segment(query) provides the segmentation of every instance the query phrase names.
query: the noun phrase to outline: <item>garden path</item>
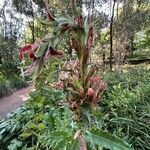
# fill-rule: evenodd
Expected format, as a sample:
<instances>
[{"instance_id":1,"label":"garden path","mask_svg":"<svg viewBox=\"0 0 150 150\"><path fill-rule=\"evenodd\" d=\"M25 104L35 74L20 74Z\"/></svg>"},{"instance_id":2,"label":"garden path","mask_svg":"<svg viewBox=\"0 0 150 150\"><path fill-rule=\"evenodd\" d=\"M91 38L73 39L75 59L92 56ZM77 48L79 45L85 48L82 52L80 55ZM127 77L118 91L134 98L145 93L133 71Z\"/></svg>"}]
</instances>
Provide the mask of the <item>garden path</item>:
<instances>
[{"instance_id":1,"label":"garden path","mask_svg":"<svg viewBox=\"0 0 150 150\"><path fill-rule=\"evenodd\" d=\"M33 86L28 86L30 87L24 88L13 93L11 96L5 97L1 99L0 100L0 120L3 118L9 113L13 111L19 107L23 102L27 100L27 96L29 92L33 89Z\"/></svg>"}]
</instances>

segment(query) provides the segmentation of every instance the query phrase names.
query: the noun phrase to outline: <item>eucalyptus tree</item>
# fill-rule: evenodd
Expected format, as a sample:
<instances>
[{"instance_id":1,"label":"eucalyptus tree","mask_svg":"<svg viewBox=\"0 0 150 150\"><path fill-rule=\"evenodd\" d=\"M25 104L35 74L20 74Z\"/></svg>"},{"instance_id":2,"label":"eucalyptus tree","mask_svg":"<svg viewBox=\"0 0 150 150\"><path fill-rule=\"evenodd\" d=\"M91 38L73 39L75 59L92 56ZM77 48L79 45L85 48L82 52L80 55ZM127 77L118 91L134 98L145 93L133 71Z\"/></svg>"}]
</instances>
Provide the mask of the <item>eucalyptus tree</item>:
<instances>
[{"instance_id":1,"label":"eucalyptus tree","mask_svg":"<svg viewBox=\"0 0 150 150\"><path fill-rule=\"evenodd\" d=\"M143 29L144 28L148 27L150 22L149 23L150 17L150 1L148 0L125 0L121 2L122 4L122 9L118 14L118 16L116 20L115 19L115 24L114 28L115 34L119 34L117 33L123 34L122 39L127 44L129 48L128 47L131 56L133 56L133 51L135 50L134 45L134 41L135 33Z\"/></svg>"}]
</instances>

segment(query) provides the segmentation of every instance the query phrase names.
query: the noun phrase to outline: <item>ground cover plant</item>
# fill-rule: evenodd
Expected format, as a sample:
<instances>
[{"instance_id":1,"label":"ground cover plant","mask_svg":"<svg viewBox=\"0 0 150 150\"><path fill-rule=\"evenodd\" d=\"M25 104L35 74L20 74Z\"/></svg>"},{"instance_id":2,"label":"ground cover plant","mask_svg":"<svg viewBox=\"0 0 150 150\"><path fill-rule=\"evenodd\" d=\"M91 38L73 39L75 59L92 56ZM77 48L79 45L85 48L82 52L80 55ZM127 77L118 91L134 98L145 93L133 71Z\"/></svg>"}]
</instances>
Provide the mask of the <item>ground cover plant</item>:
<instances>
[{"instance_id":1,"label":"ground cover plant","mask_svg":"<svg viewBox=\"0 0 150 150\"><path fill-rule=\"evenodd\" d=\"M0 149L49 149L62 149L63 146L70 148L69 145L67 146L68 139L74 140L72 135L74 135L76 129L78 128L76 123L72 120L72 112L66 107L59 107L60 102L66 99L66 94L61 90L50 88L49 85L41 86L44 82L42 80L41 83L38 83L37 90L33 93L30 94L30 99L25 103L8 118L0 123ZM129 72L120 74L108 73L103 76L108 82L108 87L104 93L102 103L98 104L97 109L93 111L87 119L91 120L88 126L101 129L121 138L125 141L132 145L133 149L138 150L148 150L150 146L149 144L150 136L149 138L150 132L149 100L149 91L150 83L146 81L150 79L149 74L150 70L136 68L138 69L130 69ZM98 148L92 144L93 148L98 149ZM139 82L135 79L140 79L140 82Z\"/></svg>"}]
</instances>

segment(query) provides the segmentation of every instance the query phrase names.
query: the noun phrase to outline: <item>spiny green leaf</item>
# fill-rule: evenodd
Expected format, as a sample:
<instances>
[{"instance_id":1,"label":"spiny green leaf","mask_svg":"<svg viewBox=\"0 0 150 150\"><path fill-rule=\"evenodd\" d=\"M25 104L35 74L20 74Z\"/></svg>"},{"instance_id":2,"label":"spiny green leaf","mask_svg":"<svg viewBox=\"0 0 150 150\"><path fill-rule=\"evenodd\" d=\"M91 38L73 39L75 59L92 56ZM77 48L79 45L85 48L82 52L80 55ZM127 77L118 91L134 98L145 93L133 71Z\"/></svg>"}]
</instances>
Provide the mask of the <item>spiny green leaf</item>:
<instances>
[{"instance_id":1,"label":"spiny green leaf","mask_svg":"<svg viewBox=\"0 0 150 150\"><path fill-rule=\"evenodd\" d=\"M95 130L91 130L89 133L87 130L86 134L87 132L86 136L87 140L88 140L94 144L97 145L99 145L112 150L131 150L131 147L126 143L119 138L110 134L111 133L105 132L97 129Z\"/></svg>"}]
</instances>

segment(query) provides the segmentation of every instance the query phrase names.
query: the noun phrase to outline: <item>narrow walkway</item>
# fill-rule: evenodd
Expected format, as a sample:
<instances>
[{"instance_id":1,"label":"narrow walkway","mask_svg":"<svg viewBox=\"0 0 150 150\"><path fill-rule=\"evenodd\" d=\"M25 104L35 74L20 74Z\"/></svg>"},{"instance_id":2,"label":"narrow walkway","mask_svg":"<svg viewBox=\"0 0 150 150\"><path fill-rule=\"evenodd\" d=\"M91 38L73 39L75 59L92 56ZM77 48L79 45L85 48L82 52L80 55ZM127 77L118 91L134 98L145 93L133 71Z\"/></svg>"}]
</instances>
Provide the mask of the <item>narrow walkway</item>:
<instances>
[{"instance_id":1,"label":"narrow walkway","mask_svg":"<svg viewBox=\"0 0 150 150\"><path fill-rule=\"evenodd\" d=\"M1 99L0 100L0 121L2 117L3 118L9 113L13 111L19 107L23 102L23 101L27 100L27 95L33 88L31 85L30 87L24 88L20 90L13 93L14 94L8 97L5 97Z\"/></svg>"}]
</instances>

